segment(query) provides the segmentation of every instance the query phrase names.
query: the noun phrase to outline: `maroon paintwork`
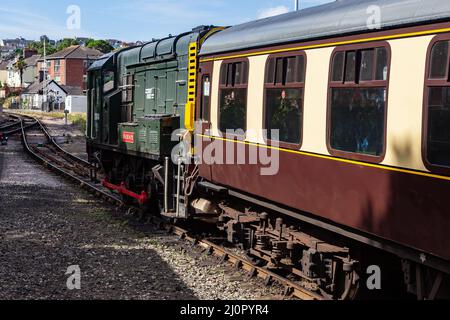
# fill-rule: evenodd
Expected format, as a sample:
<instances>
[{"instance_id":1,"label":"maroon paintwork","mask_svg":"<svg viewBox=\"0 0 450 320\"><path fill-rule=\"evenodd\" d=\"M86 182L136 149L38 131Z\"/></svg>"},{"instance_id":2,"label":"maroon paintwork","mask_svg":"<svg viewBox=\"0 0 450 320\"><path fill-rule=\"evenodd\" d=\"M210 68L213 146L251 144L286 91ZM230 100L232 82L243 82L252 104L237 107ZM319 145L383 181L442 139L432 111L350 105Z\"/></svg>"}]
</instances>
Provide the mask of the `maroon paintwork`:
<instances>
[{"instance_id":1,"label":"maroon paintwork","mask_svg":"<svg viewBox=\"0 0 450 320\"><path fill-rule=\"evenodd\" d=\"M339 224L358 229L450 260L450 247L447 243L450 226L450 204L446 194L450 194L450 181L353 164L318 158L313 156L289 153L280 151L280 170L276 176L261 176L259 165L201 165L201 175L212 182L233 188L303 211L328 219ZM247 155L250 148L257 148L254 146L246 146Z\"/></svg>"},{"instance_id":2,"label":"maroon paintwork","mask_svg":"<svg viewBox=\"0 0 450 320\"><path fill-rule=\"evenodd\" d=\"M336 161L331 157L325 158L280 151L280 170L276 176L261 176L259 165L200 165L200 175L207 180L239 190L297 210L310 213L321 219L327 219L337 224L360 230L440 257L450 262L450 246L446 245L450 238L450 198L450 181L438 178L389 170L385 168L368 166ZM281 45L268 48L259 48L201 57L201 59L222 58L228 56L255 54L267 50L296 48L300 46L323 45L346 41L358 41L371 37L396 36L400 37L411 36L411 33L450 28L450 22L409 27L363 34ZM210 74L213 70L213 61L204 60L200 65L200 74L206 73ZM433 169L433 173L449 176L450 172ZM201 130L205 132L209 125L203 122ZM258 148L254 146L247 146L246 153L252 148ZM365 42L361 42L357 45L363 47ZM448 34L439 37L448 39ZM324 123L317 126L328 125ZM362 161L367 159L356 159Z\"/></svg>"}]
</instances>

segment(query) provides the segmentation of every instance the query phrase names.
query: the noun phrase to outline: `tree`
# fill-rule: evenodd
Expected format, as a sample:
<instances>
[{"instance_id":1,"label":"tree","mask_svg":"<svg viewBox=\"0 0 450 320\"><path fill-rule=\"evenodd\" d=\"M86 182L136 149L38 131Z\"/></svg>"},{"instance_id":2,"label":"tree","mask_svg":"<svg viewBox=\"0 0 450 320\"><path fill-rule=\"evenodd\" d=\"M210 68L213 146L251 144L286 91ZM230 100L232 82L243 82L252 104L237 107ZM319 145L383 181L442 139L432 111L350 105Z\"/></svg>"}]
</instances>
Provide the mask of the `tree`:
<instances>
[{"instance_id":1,"label":"tree","mask_svg":"<svg viewBox=\"0 0 450 320\"><path fill-rule=\"evenodd\" d=\"M25 61L21 56L14 65L15 70L19 71L20 75L20 81L21 87L23 84L23 75L25 68L26 70L27 65Z\"/></svg>"},{"instance_id":2,"label":"tree","mask_svg":"<svg viewBox=\"0 0 450 320\"><path fill-rule=\"evenodd\" d=\"M99 50L100 51L103 53L108 53L114 50L114 49L107 41L103 40L97 40L89 39L86 43L86 47Z\"/></svg>"},{"instance_id":3,"label":"tree","mask_svg":"<svg viewBox=\"0 0 450 320\"><path fill-rule=\"evenodd\" d=\"M37 42L33 42L28 45L28 48L31 49L37 50L39 55L44 55L44 44L43 42L35 41ZM47 41L46 43L46 54L48 55L52 54L56 52L56 48L48 43Z\"/></svg>"},{"instance_id":4,"label":"tree","mask_svg":"<svg viewBox=\"0 0 450 320\"><path fill-rule=\"evenodd\" d=\"M59 51L63 50L68 47L75 45L79 45L79 42L77 40L68 38L66 38L62 40L57 44L56 50Z\"/></svg>"}]
</instances>

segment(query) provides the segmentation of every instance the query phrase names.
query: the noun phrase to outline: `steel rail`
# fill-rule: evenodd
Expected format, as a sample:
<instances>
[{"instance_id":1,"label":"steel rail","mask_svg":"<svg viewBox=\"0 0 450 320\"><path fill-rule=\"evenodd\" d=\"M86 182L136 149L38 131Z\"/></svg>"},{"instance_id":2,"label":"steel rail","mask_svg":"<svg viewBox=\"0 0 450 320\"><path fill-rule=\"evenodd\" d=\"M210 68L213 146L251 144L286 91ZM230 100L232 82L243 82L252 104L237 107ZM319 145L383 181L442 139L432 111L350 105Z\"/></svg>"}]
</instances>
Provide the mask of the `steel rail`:
<instances>
[{"instance_id":1,"label":"steel rail","mask_svg":"<svg viewBox=\"0 0 450 320\"><path fill-rule=\"evenodd\" d=\"M301 285L264 268L255 265L246 259L235 254L219 245L203 239L190 235L189 231L174 225L167 223L167 221L157 217L152 217L151 220L170 233L175 235L182 239L200 247L209 255L213 255L221 259L222 262L227 262L236 268L246 271L249 277L257 277L263 279L267 285L275 282L285 286L285 293L286 297L294 297L303 300L325 300L326 298L301 286ZM134 207L126 206L119 198L115 196L108 190L100 188L91 182L84 179L59 167L50 161L40 155L31 148L27 140L26 128L22 119L21 123L22 135L22 141L25 151L47 168L68 179L78 184L84 189L94 194L98 197L110 203L117 205L122 208L128 207L134 209ZM48 137L49 133L46 131L41 124L41 128ZM54 139L49 139L55 143Z\"/></svg>"},{"instance_id":2,"label":"steel rail","mask_svg":"<svg viewBox=\"0 0 450 320\"><path fill-rule=\"evenodd\" d=\"M55 165L48 160L41 156L31 148L27 141L26 132L26 128L23 124L23 120L21 128L22 132L21 138L23 146L26 152L34 158L43 165L43 166L52 170L64 177L68 178L73 181L78 183L83 188L88 187L94 193L98 196L100 196L109 202L113 202L117 204L122 206L123 202L118 198L108 192L85 180Z\"/></svg>"},{"instance_id":3,"label":"steel rail","mask_svg":"<svg viewBox=\"0 0 450 320\"><path fill-rule=\"evenodd\" d=\"M58 144L54 138L49 132L44 124L37 118L32 116L20 114L16 114L11 112L5 112L8 114L17 117L21 118L21 117L30 119L37 122L41 129L44 133L49 142L56 148L66 156L78 163L93 169L93 166L87 161L72 154L65 150Z\"/></svg>"},{"instance_id":4,"label":"steel rail","mask_svg":"<svg viewBox=\"0 0 450 320\"><path fill-rule=\"evenodd\" d=\"M20 126L20 121L15 121L17 122L7 124L5 125L0 126L0 130L7 130L12 127L19 126Z\"/></svg>"}]
</instances>

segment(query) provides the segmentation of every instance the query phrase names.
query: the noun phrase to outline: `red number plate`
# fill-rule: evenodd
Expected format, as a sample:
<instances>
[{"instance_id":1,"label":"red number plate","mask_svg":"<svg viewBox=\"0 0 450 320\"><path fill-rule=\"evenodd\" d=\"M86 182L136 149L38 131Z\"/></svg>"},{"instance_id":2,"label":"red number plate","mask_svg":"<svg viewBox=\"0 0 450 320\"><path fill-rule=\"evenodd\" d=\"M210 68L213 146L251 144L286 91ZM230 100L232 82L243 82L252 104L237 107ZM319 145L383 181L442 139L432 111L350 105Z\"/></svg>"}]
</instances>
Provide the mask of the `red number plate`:
<instances>
[{"instance_id":1,"label":"red number plate","mask_svg":"<svg viewBox=\"0 0 450 320\"><path fill-rule=\"evenodd\" d=\"M123 132L123 134L122 139L124 143L129 143L134 144L134 133L132 132Z\"/></svg>"}]
</instances>

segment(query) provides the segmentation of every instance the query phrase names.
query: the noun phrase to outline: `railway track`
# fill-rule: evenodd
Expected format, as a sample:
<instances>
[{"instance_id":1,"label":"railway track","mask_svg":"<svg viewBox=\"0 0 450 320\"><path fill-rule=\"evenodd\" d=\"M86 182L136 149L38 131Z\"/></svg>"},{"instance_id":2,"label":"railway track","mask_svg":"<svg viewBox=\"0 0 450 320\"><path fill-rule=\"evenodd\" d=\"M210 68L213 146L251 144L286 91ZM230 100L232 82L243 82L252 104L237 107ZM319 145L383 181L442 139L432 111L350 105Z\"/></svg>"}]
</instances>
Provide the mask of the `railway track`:
<instances>
[{"instance_id":1,"label":"railway track","mask_svg":"<svg viewBox=\"0 0 450 320\"><path fill-rule=\"evenodd\" d=\"M20 133L22 129L22 118L19 116L8 113L4 113L10 120L5 124L1 124L0 127L0 133L8 137L9 136L18 133ZM27 129L32 127L36 125L38 123L33 119L29 118L26 122L25 127Z\"/></svg>"},{"instance_id":2,"label":"railway track","mask_svg":"<svg viewBox=\"0 0 450 320\"><path fill-rule=\"evenodd\" d=\"M97 181L93 177L92 172L93 168L90 163L69 153L60 147L45 127L38 119L27 116L16 116L20 118L20 128L23 146L25 151L36 160L49 169L63 177L75 183L104 201L124 209L140 210L138 208L124 204L121 198L104 187ZM307 289L302 286L297 282L293 281L282 275L255 264L249 260L233 252L219 244L210 241L190 231L158 217L151 217L150 221L169 232L176 235L181 239L189 242L201 248L206 254L217 257L221 263L229 263L237 269L247 272L249 278L256 277L261 278L267 286L273 283L277 283L285 287L285 296L305 300L325 300L323 296ZM32 127L26 123L32 119L36 122L36 126Z\"/></svg>"}]
</instances>

